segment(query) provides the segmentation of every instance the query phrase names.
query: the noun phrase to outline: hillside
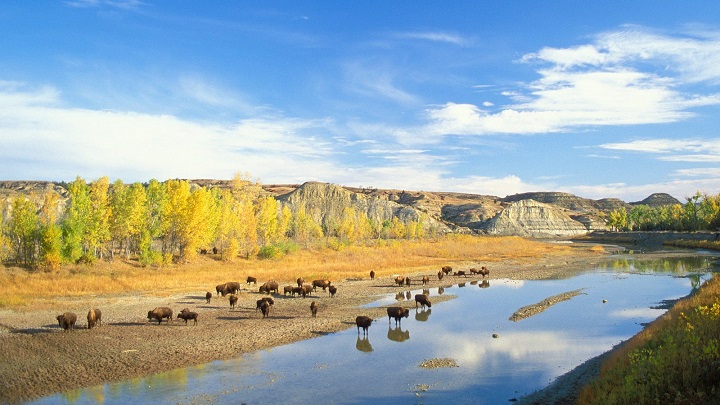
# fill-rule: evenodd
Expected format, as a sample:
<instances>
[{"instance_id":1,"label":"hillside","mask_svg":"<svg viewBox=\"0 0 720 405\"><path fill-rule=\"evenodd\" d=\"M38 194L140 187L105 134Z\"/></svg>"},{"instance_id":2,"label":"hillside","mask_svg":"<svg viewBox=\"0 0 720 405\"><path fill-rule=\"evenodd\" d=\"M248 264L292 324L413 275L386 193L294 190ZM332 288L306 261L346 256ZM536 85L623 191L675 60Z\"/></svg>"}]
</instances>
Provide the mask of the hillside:
<instances>
[{"instance_id":1,"label":"hillside","mask_svg":"<svg viewBox=\"0 0 720 405\"><path fill-rule=\"evenodd\" d=\"M326 223L338 217L347 205L364 212L372 219L381 222L397 217L403 220L417 220L422 218L427 227L442 233L474 233L529 236L541 238L574 236L597 230L605 230L604 216L613 210L624 207L628 209L637 204L647 204L653 206L681 203L668 194L656 193L639 202L628 203L612 198L594 200L560 192L537 192L517 194L505 197L475 194L347 187L319 182L309 182L302 184L280 184L264 185L262 189L293 209L302 207L313 216L318 223ZM9 213L12 200L20 194L30 196L39 208L47 191L57 193L61 201L58 211L63 209L67 199L67 191L63 183L23 181L0 181L0 201L4 213ZM226 180L198 179L189 181L196 186L229 188L230 182Z\"/></svg>"}]
</instances>

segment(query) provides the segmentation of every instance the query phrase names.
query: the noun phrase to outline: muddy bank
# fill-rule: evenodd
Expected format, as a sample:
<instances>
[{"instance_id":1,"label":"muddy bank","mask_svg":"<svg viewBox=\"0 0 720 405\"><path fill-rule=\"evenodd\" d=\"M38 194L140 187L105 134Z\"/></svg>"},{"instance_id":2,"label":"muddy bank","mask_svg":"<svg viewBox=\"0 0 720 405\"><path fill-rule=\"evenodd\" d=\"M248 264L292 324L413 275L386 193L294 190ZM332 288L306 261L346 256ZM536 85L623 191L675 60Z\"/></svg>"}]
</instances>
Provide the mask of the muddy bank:
<instances>
[{"instance_id":1,"label":"muddy bank","mask_svg":"<svg viewBox=\"0 0 720 405\"><path fill-rule=\"evenodd\" d=\"M152 297L137 293L94 297L90 300L56 298L56 309L39 311L0 311L0 398L0 402L16 403L67 390L148 375L162 371L236 357L243 354L355 327L354 320L359 314L377 318L387 316L384 308L359 308L385 294L398 293L420 288L420 274L411 274L412 286L395 286L393 278L336 281L338 293L333 299L320 289L307 299L274 294L275 303L268 318L264 319L256 309L256 300L262 297L255 285L244 285L235 310L230 309L228 298L214 295L209 304L205 300L205 291L191 291L163 298ZM503 263L490 266L492 278L533 279L561 277L600 262L605 257L592 252L581 250L571 257L540 259L532 263ZM147 323L147 312L157 306L168 306L176 313L186 307L200 314L197 326L178 320L168 323ZM72 311L78 314L77 330L66 334L60 330L55 317L64 311ZM429 288L482 279L482 277L448 277L437 281L437 268L423 273L431 276ZM91 305L103 311L103 326L87 330L85 317ZM457 269L470 269L479 263L451 263ZM319 306L317 317L311 317L310 304L314 300ZM414 307L414 301L406 299L397 302L402 306ZM433 303L453 298L449 296L433 296ZM214 286L208 286L207 291L214 291Z\"/></svg>"}]
</instances>

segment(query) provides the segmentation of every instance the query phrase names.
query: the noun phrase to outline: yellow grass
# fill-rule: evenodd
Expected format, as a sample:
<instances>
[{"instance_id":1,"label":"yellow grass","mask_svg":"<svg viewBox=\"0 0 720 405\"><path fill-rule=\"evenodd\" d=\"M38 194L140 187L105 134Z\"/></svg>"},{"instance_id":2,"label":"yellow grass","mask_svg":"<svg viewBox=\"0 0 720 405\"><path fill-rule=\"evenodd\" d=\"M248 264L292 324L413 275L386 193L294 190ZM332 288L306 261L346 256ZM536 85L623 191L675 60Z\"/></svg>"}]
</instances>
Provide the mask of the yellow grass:
<instances>
[{"instance_id":1,"label":"yellow grass","mask_svg":"<svg viewBox=\"0 0 720 405\"><path fill-rule=\"evenodd\" d=\"M517 237L480 237L452 235L435 241L399 241L381 242L372 247L351 246L340 249L300 250L273 260L238 260L234 262L223 262L211 256L200 256L194 263L161 267L143 267L133 261L99 261L92 265L65 266L53 273L31 272L16 268L6 268L0 274L0 308L17 308L42 302L47 305L56 297L79 298L133 292L158 296L167 296L182 291L213 292L215 285L231 281L245 282L247 275L256 276L259 282L272 279L281 283L293 283L298 276L306 280L321 279L339 280L353 278L367 278L371 269L380 277L395 274L406 274L426 271L435 273L444 265L460 265L468 263L487 265L508 260L520 262L550 255L567 255L572 250L568 247L528 240Z\"/></svg>"}]
</instances>

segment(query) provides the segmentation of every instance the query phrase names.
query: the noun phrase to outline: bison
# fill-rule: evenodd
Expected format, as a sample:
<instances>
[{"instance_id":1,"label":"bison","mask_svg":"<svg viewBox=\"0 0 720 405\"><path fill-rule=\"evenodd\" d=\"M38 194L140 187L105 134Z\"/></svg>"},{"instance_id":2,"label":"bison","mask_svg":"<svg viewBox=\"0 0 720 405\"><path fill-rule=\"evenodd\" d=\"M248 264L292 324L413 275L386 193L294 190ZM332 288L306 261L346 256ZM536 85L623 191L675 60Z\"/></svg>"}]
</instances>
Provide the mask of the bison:
<instances>
[{"instance_id":1,"label":"bison","mask_svg":"<svg viewBox=\"0 0 720 405\"><path fill-rule=\"evenodd\" d=\"M150 322L154 319L158 321L159 326L161 322L164 318L167 318L169 323L172 321L173 313L172 309L165 307L157 307L149 312L147 317Z\"/></svg>"},{"instance_id":2,"label":"bison","mask_svg":"<svg viewBox=\"0 0 720 405\"><path fill-rule=\"evenodd\" d=\"M256 285L257 285L257 278L252 276L248 276L246 280L246 284L248 284L252 283Z\"/></svg>"},{"instance_id":3,"label":"bison","mask_svg":"<svg viewBox=\"0 0 720 405\"><path fill-rule=\"evenodd\" d=\"M193 320L195 325L197 324L198 314L199 313L194 312L187 310L189 311L181 311L181 312L177 314L177 319L182 319L184 320L186 325L187 325L188 320ZM235 295L231 296L232 297Z\"/></svg>"},{"instance_id":4,"label":"bison","mask_svg":"<svg viewBox=\"0 0 720 405\"><path fill-rule=\"evenodd\" d=\"M256 312L258 309L262 310L263 303L267 303L268 307L268 314L269 312L269 306L274 305L274 300L270 297L265 297L261 299L256 301Z\"/></svg>"},{"instance_id":5,"label":"bison","mask_svg":"<svg viewBox=\"0 0 720 405\"><path fill-rule=\"evenodd\" d=\"M450 266L443 266L441 269L441 271L446 275L450 275L448 274L452 273L452 267Z\"/></svg>"},{"instance_id":6,"label":"bison","mask_svg":"<svg viewBox=\"0 0 720 405\"><path fill-rule=\"evenodd\" d=\"M442 280L442 279L444 275L443 271L441 271L443 270L439 271L437 275L438 279L438 280Z\"/></svg>"},{"instance_id":7,"label":"bison","mask_svg":"<svg viewBox=\"0 0 720 405\"><path fill-rule=\"evenodd\" d=\"M210 292L206 292L206 303L209 304L210 304L212 296L212 293Z\"/></svg>"},{"instance_id":8,"label":"bison","mask_svg":"<svg viewBox=\"0 0 720 405\"><path fill-rule=\"evenodd\" d=\"M409 310L408 308L396 307L389 307L388 306L387 311L389 322L390 324L390 318L394 318L396 322L396 325L400 323L403 317L407 318L409 315Z\"/></svg>"},{"instance_id":9,"label":"bison","mask_svg":"<svg viewBox=\"0 0 720 405\"><path fill-rule=\"evenodd\" d=\"M226 296L225 289L226 284L224 283L216 286L216 291L218 296L222 294L222 296Z\"/></svg>"},{"instance_id":10,"label":"bison","mask_svg":"<svg viewBox=\"0 0 720 405\"><path fill-rule=\"evenodd\" d=\"M489 276L490 272L484 265L480 270L479 273L480 274L485 278L487 276Z\"/></svg>"},{"instance_id":11,"label":"bison","mask_svg":"<svg viewBox=\"0 0 720 405\"><path fill-rule=\"evenodd\" d=\"M90 309L87 315L88 329L91 329L97 325L101 325L101 321L102 315L101 311L98 309Z\"/></svg>"},{"instance_id":12,"label":"bison","mask_svg":"<svg viewBox=\"0 0 720 405\"><path fill-rule=\"evenodd\" d=\"M302 294L302 287L292 287L292 290L291 295L293 296Z\"/></svg>"},{"instance_id":13,"label":"bison","mask_svg":"<svg viewBox=\"0 0 720 405\"><path fill-rule=\"evenodd\" d=\"M303 278L299 277L296 280L296 282L298 287L302 287L302 286L304 282Z\"/></svg>"},{"instance_id":14,"label":"bison","mask_svg":"<svg viewBox=\"0 0 720 405\"><path fill-rule=\"evenodd\" d=\"M312 301L310 305L310 309L311 311L312 317L316 317L318 308L318 306L315 301Z\"/></svg>"},{"instance_id":15,"label":"bison","mask_svg":"<svg viewBox=\"0 0 720 405\"><path fill-rule=\"evenodd\" d=\"M326 291L326 288L330 286L331 282L330 280L314 280L312 281L313 291L317 291L316 290L317 287L321 287L323 291Z\"/></svg>"},{"instance_id":16,"label":"bison","mask_svg":"<svg viewBox=\"0 0 720 405\"><path fill-rule=\"evenodd\" d=\"M370 317L366 316L357 316L356 319L356 324L358 332L358 336L360 332L360 328L364 329L363 330L363 335L367 335L368 333L368 328L370 327L373 320Z\"/></svg>"},{"instance_id":17,"label":"bison","mask_svg":"<svg viewBox=\"0 0 720 405\"><path fill-rule=\"evenodd\" d=\"M279 286L277 282L273 280L270 280L265 283L260 287L259 288L259 292L264 292L268 294L269 294L273 291L274 291L279 294Z\"/></svg>"},{"instance_id":18,"label":"bison","mask_svg":"<svg viewBox=\"0 0 720 405\"><path fill-rule=\"evenodd\" d=\"M235 308L238 301L238 296L231 294L229 297L229 302L230 308L231 310Z\"/></svg>"},{"instance_id":19,"label":"bison","mask_svg":"<svg viewBox=\"0 0 720 405\"><path fill-rule=\"evenodd\" d=\"M335 286L330 285L329 287L328 285L328 290L331 297L334 297L337 291L337 287Z\"/></svg>"},{"instance_id":20,"label":"bison","mask_svg":"<svg viewBox=\"0 0 720 405\"><path fill-rule=\"evenodd\" d=\"M263 317L263 318L267 318L269 316L270 308L270 304L268 301L262 300L261 299L262 303L259 305L259 309L261 310Z\"/></svg>"},{"instance_id":21,"label":"bison","mask_svg":"<svg viewBox=\"0 0 720 405\"><path fill-rule=\"evenodd\" d=\"M66 312L56 317L60 327L65 331L70 331L74 330L74 326L77 320L77 315L72 312Z\"/></svg>"},{"instance_id":22,"label":"bison","mask_svg":"<svg viewBox=\"0 0 720 405\"><path fill-rule=\"evenodd\" d=\"M467 277L466 272L464 271L456 271L454 274L454 276L462 276Z\"/></svg>"},{"instance_id":23,"label":"bison","mask_svg":"<svg viewBox=\"0 0 720 405\"><path fill-rule=\"evenodd\" d=\"M411 282L411 279L409 277L405 277L405 281L404 279L405 285L410 286Z\"/></svg>"},{"instance_id":24,"label":"bison","mask_svg":"<svg viewBox=\"0 0 720 405\"><path fill-rule=\"evenodd\" d=\"M229 293L231 294L235 294L240 291L240 283L238 282L229 282L225 284L225 290L224 288L225 294L222 295L224 295Z\"/></svg>"},{"instance_id":25,"label":"bison","mask_svg":"<svg viewBox=\"0 0 720 405\"><path fill-rule=\"evenodd\" d=\"M288 294L293 295L293 288L295 288L291 285L284 286L284 291L283 295L287 295Z\"/></svg>"},{"instance_id":26,"label":"bison","mask_svg":"<svg viewBox=\"0 0 720 405\"><path fill-rule=\"evenodd\" d=\"M415 296L416 308L418 307L418 304L420 304L422 308L426 307L431 307L431 303L427 295L423 294L416 294Z\"/></svg>"},{"instance_id":27,"label":"bison","mask_svg":"<svg viewBox=\"0 0 720 405\"><path fill-rule=\"evenodd\" d=\"M405 278L401 276L397 276L395 279L395 284L399 285L397 286L402 286L405 282Z\"/></svg>"},{"instance_id":28,"label":"bison","mask_svg":"<svg viewBox=\"0 0 720 405\"><path fill-rule=\"evenodd\" d=\"M304 299L308 294L309 296L312 291L313 291L313 287L312 286L308 284L304 284L301 289L302 290L301 293Z\"/></svg>"},{"instance_id":29,"label":"bison","mask_svg":"<svg viewBox=\"0 0 720 405\"><path fill-rule=\"evenodd\" d=\"M429 277L430 276L424 275L422 278L422 284L424 285L428 284L430 280Z\"/></svg>"},{"instance_id":30,"label":"bison","mask_svg":"<svg viewBox=\"0 0 720 405\"><path fill-rule=\"evenodd\" d=\"M371 270L370 272L370 276L371 280L374 280L375 276L375 274L374 270Z\"/></svg>"}]
</instances>

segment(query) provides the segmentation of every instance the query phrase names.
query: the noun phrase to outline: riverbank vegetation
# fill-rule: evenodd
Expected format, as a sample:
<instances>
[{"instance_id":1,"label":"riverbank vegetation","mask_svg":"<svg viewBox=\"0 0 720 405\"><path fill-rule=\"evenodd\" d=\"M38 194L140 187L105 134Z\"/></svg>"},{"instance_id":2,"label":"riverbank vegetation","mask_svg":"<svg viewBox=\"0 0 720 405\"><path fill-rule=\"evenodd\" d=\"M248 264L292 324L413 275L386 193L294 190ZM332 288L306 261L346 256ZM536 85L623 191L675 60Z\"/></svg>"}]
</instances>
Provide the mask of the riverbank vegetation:
<instances>
[{"instance_id":1,"label":"riverbank vegetation","mask_svg":"<svg viewBox=\"0 0 720 405\"><path fill-rule=\"evenodd\" d=\"M444 264L481 263L492 269L494 263L524 263L541 258L557 258L570 257L575 251L570 246L544 243L516 237L449 235L431 240L404 240L380 241L372 246L348 246L342 249L328 248L303 249L269 260L253 258L231 262L223 260L220 254L202 255L190 264L171 264L161 267L144 267L138 261L119 258L98 261L93 264L82 263L62 266L54 272L29 271L16 267L7 267L0 274L0 308L31 305L36 309L51 304L56 297L79 298L134 291L141 295L167 296L180 291L194 290L204 292L221 282L234 281L244 283L248 275L261 280L275 279L279 282L294 283L296 278L337 280L359 278L368 278L372 269L378 277L417 272L436 273Z\"/></svg>"},{"instance_id":2,"label":"riverbank vegetation","mask_svg":"<svg viewBox=\"0 0 720 405\"><path fill-rule=\"evenodd\" d=\"M625 343L604 362L599 378L582 389L578 404L685 404L720 403L720 375L717 371L720 367L720 277L716 276L704 284L696 294L679 302L664 315L649 325L640 333Z\"/></svg>"},{"instance_id":3,"label":"riverbank vegetation","mask_svg":"<svg viewBox=\"0 0 720 405\"><path fill-rule=\"evenodd\" d=\"M714 231L720 228L720 194L714 195L703 194L698 191L694 196L688 197L686 203L653 207L646 205L635 205L629 210L622 208L611 211L607 218L607 226L617 231L688 231L692 232L702 230Z\"/></svg>"}]
</instances>

